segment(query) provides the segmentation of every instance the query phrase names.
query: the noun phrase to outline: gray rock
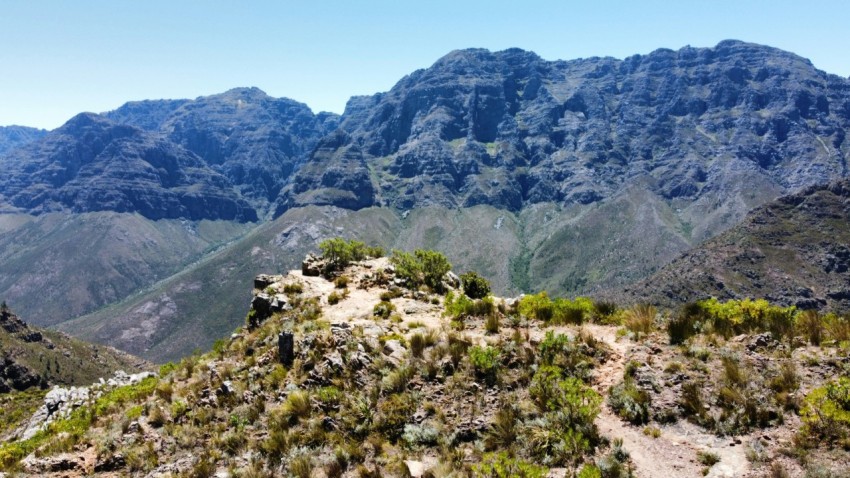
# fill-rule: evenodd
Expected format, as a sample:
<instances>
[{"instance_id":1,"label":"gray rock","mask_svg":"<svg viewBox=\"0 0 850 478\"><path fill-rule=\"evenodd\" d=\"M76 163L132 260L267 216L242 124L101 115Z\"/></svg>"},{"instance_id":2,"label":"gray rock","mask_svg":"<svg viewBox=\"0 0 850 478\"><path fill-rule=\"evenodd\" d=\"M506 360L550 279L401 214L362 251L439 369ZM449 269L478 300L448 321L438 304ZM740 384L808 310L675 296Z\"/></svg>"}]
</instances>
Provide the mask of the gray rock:
<instances>
[{"instance_id":1,"label":"gray rock","mask_svg":"<svg viewBox=\"0 0 850 478\"><path fill-rule=\"evenodd\" d=\"M294 346L294 335L290 332L283 331L278 336L278 354L281 364L287 367L291 367L295 357Z\"/></svg>"}]
</instances>

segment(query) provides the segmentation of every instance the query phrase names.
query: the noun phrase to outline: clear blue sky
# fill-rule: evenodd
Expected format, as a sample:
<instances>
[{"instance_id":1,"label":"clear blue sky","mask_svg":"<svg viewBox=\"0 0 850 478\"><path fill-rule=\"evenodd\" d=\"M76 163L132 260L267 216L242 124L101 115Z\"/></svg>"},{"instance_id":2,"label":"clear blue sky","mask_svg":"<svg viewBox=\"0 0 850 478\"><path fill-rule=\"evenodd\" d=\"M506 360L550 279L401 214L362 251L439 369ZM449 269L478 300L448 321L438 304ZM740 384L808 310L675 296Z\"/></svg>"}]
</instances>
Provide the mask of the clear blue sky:
<instances>
[{"instance_id":1,"label":"clear blue sky","mask_svg":"<svg viewBox=\"0 0 850 478\"><path fill-rule=\"evenodd\" d=\"M818 68L847 77L850 73L850 4L847 0L676 1L507 1L417 0L267 1L109 0L0 0L0 125L20 124L54 129L79 111L107 111L129 100L164 98L189 98L221 92L236 86L257 86L273 96L286 96L306 103L314 110L342 111L349 96L387 90L406 73L428 66L451 50L478 46L498 51L512 46L534 51L548 60L596 56L624 57L662 47L713 46L721 40L732 38L775 46L811 59Z\"/></svg>"}]
</instances>

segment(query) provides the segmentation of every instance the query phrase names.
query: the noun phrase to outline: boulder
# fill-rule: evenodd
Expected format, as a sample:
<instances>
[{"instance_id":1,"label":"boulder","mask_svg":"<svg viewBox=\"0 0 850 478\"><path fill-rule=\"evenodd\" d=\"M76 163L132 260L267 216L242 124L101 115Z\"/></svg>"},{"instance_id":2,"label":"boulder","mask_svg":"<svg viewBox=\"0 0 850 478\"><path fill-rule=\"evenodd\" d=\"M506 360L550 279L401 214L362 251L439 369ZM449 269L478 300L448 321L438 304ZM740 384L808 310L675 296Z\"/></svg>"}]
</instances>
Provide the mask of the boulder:
<instances>
[{"instance_id":1,"label":"boulder","mask_svg":"<svg viewBox=\"0 0 850 478\"><path fill-rule=\"evenodd\" d=\"M294 347L294 335L290 332L281 332L278 336L278 352L280 363L287 367L291 366L295 358Z\"/></svg>"},{"instance_id":2,"label":"boulder","mask_svg":"<svg viewBox=\"0 0 850 478\"><path fill-rule=\"evenodd\" d=\"M302 275L307 276L320 276L324 267L324 261L320 258L312 254L308 254L302 263Z\"/></svg>"},{"instance_id":3,"label":"boulder","mask_svg":"<svg viewBox=\"0 0 850 478\"><path fill-rule=\"evenodd\" d=\"M262 274L255 277L254 282L254 289L261 290L265 290L269 286L275 282L274 277L266 274Z\"/></svg>"},{"instance_id":4,"label":"boulder","mask_svg":"<svg viewBox=\"0 0 850 478\"><path fill-rule=\"evenodd\" d=\"M444 279L445 284L451 288L456 289L461 286L461 279L452 271L450 271L445 274Z\"/></svg>"}]
</instances>

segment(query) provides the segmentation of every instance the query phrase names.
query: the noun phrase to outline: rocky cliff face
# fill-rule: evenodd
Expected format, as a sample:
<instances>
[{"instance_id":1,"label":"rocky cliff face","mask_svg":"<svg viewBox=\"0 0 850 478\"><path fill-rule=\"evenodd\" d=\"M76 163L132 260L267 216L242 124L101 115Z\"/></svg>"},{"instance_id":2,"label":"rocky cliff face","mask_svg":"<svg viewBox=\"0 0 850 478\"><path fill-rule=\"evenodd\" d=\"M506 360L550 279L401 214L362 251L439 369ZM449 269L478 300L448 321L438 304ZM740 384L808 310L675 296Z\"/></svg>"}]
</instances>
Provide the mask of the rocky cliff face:
<instances>
[{"instance_id":1,"label":"rocky cliff face","mask_svg":"<svg viewBox=\"0 0 850 478\"><path fill-rule=\"evenodd\" d=\"M608 294L625 302L644 301L671 306L714 296L721 299L765 298L782 305L793 305L807 309L830 309L842 312L850 311L850 195L850 183L846 180L828 185L811 187L800 193L781 198L755 210L741 223L725 233L686 253L646 280L625 289L625 293L613 292Z\"/></svg>"},{"instance_id":2,"label":"rocky cliff face","mask_svg":"<svg viewBox=\"0 0 850 478\"><path fill-rule=\"evenodd\" d=\"M60 210L75 212L104 211L135 212L152 219L168 218L213 219L252 221L257 219L256 211L235 192L227 178L214 171L195 155L181 147L132 126L118 124L98 115L82 113L40 140L18 149L0 160L4 174L0 181L0 195L11 205L36 214Z\"/></svg>"},{"instance_id":3,"label":"rocky cliff face","mask_svg":"<svg viewBox=\"0 0 850 478\"><path fill-rule=\"evenodd\" d=\"M601 58L549 62L529 52L514 49L494 53L484 50L454 51L427 69L406 76L388 93L351 99L339 125L347 136L334 136L314 153L309 163L283 191L276 213L304 204L333 204L341 206L386 205L401 209L431 205L465 207L484 203L516 212L534 203L587 204L605 201L623 188L640 181L663 201L676 202L680 217L692 223L696 238L710 237L717 229L729 226L750 208L784 192L847 175L845 138L850 127L850 81L816 70L808 60L772 48L729 40L712 48L657 51L620 60Z\"/></svg>"},{"instance_id":4,"label":"rocky cliff face","mask_svg":"<svg viewBox=\"0 0 850 478\"><path fill-rule=\"evenodd\" d=\"M20 126L6 126L0 128L0 156L17 147L39 139L47 133L45 130Z\"/></svg>"},{"instance_id":5,"label":"rocky cliff face","mask_svg":"<svg viewBox=\"0 0 850 478\"><path fill-rule=\"evenodd\" d=\"M336 128L339 116L328 113L315 114L305 105L286 98L273 98L256 88L237 88L221 94L189 100L148 101L129 103L106 115L112 119L162 134L170 141L196 154L209 166L229 179L236 189L258 209L263 210L275 199L294 171L300 167L321 137Z\"/></svg>"}]
</instances>

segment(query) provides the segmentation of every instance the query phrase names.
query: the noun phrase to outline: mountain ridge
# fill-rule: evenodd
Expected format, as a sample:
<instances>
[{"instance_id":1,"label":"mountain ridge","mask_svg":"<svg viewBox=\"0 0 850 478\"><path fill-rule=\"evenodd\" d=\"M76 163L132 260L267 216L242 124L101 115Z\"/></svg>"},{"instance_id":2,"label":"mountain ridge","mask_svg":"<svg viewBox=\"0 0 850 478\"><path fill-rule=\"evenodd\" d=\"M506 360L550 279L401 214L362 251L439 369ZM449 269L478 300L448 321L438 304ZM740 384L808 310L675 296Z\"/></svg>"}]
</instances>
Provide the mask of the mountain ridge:
<instances>
[{"instance_id":1,"label":"mountain ridge","mask_svg":"<svg viewBox=\"0 0 850 478\"><path fill-rule=\"evenodd\" d=\"M818 70L806 59L774 48L728 40L710 48L663 49L622 59L600 58L549 61L517 48L494 53L482 49L458 50L406 76L387 92L350 98L343 116L316 114L298 101L270 97L257 88L239 88L196 99L131 102L90 121L103 121L131 140L84 134L82 129L63 144L100 151L101 172L150 150L163 149L179 166L177 193L155 184L141 201L121 201L129 194L149 187L132 181L79 181L57 194L47 174L38 184L18 184L0 176L0 210L16 213L0 217L0 229L19 266L0 264L0 282L14 285L18 297L39 297L38 280L22 280L18 239L36 233L28 214L58 210L72 218L92 204L128 204L120 210L187 222L185 234L168 225L158 244L132 260L144 272L134 281L120 257L97 258L117 284L85 278L73 288L53 287L48 305L32 299L19 307L28 316L58 325L72 316L48 318L71 292L77 295L75 308L89 338L96 327L105 334L151 334L148 346L174 357L183 338L166 336L213 324L195 337L203 347L241 318L225 301L246 295L229 292L240 280L219 272L258 273L264 258L292 268L301 254L328 237L385 232L385 247L441 247L461 267L487 272L499 294L513 294L544 289L554 294L585 294L642 280L682 253L739 223L750 210L798 189L847 177L850 122L850 81ZM134 311L155 310L157 319L120 330L104 325L108 311L123 310L129 295L152 287L159 296L133 303ZM197 221L233 219L239 214L243 225L169 255L166 241L186 245ZM191 267L204 245L222 244L221 262L211 258L219 283L209 284L193 269L181 277L179 267ZM44 138L0 156L0 164L16 164L9 171L51 163L39 155L25 156L52 141ZM187 287L200 287L216 311L202 311L188 303ZM80 233L98 233L81 215ZM177 207L183 191L194 203ZM165 264L156 260L153 250L170 256ZM132 169L111 172L120 177L140 172ZM56 253L52 267L66 269ZM42 269L34 277L49 277L52 270ZM133 220L144 231L151 225ZM236 258L230 252L257 256ZM37 248L51 247L47 238Z\"/></svg>"},{"instance_id":2,"label":"mountain ridge","mask_svg":"<svg viewBox=\"0 0 850 478\"><path fill-rule=\"evenodd\" d=\"M766 298L778 304L806 309L827 310L845 313L850 311L850 251L847 246L850 242L850 181L844 180L825 185L816 185L794 194L785 196L755 209L738 225L678 257L658 272L621 292L607 291L606 296L625 301L641 300L669 307L713 297L723 300L749 298Z\"/></svg>"}]
</instances>

